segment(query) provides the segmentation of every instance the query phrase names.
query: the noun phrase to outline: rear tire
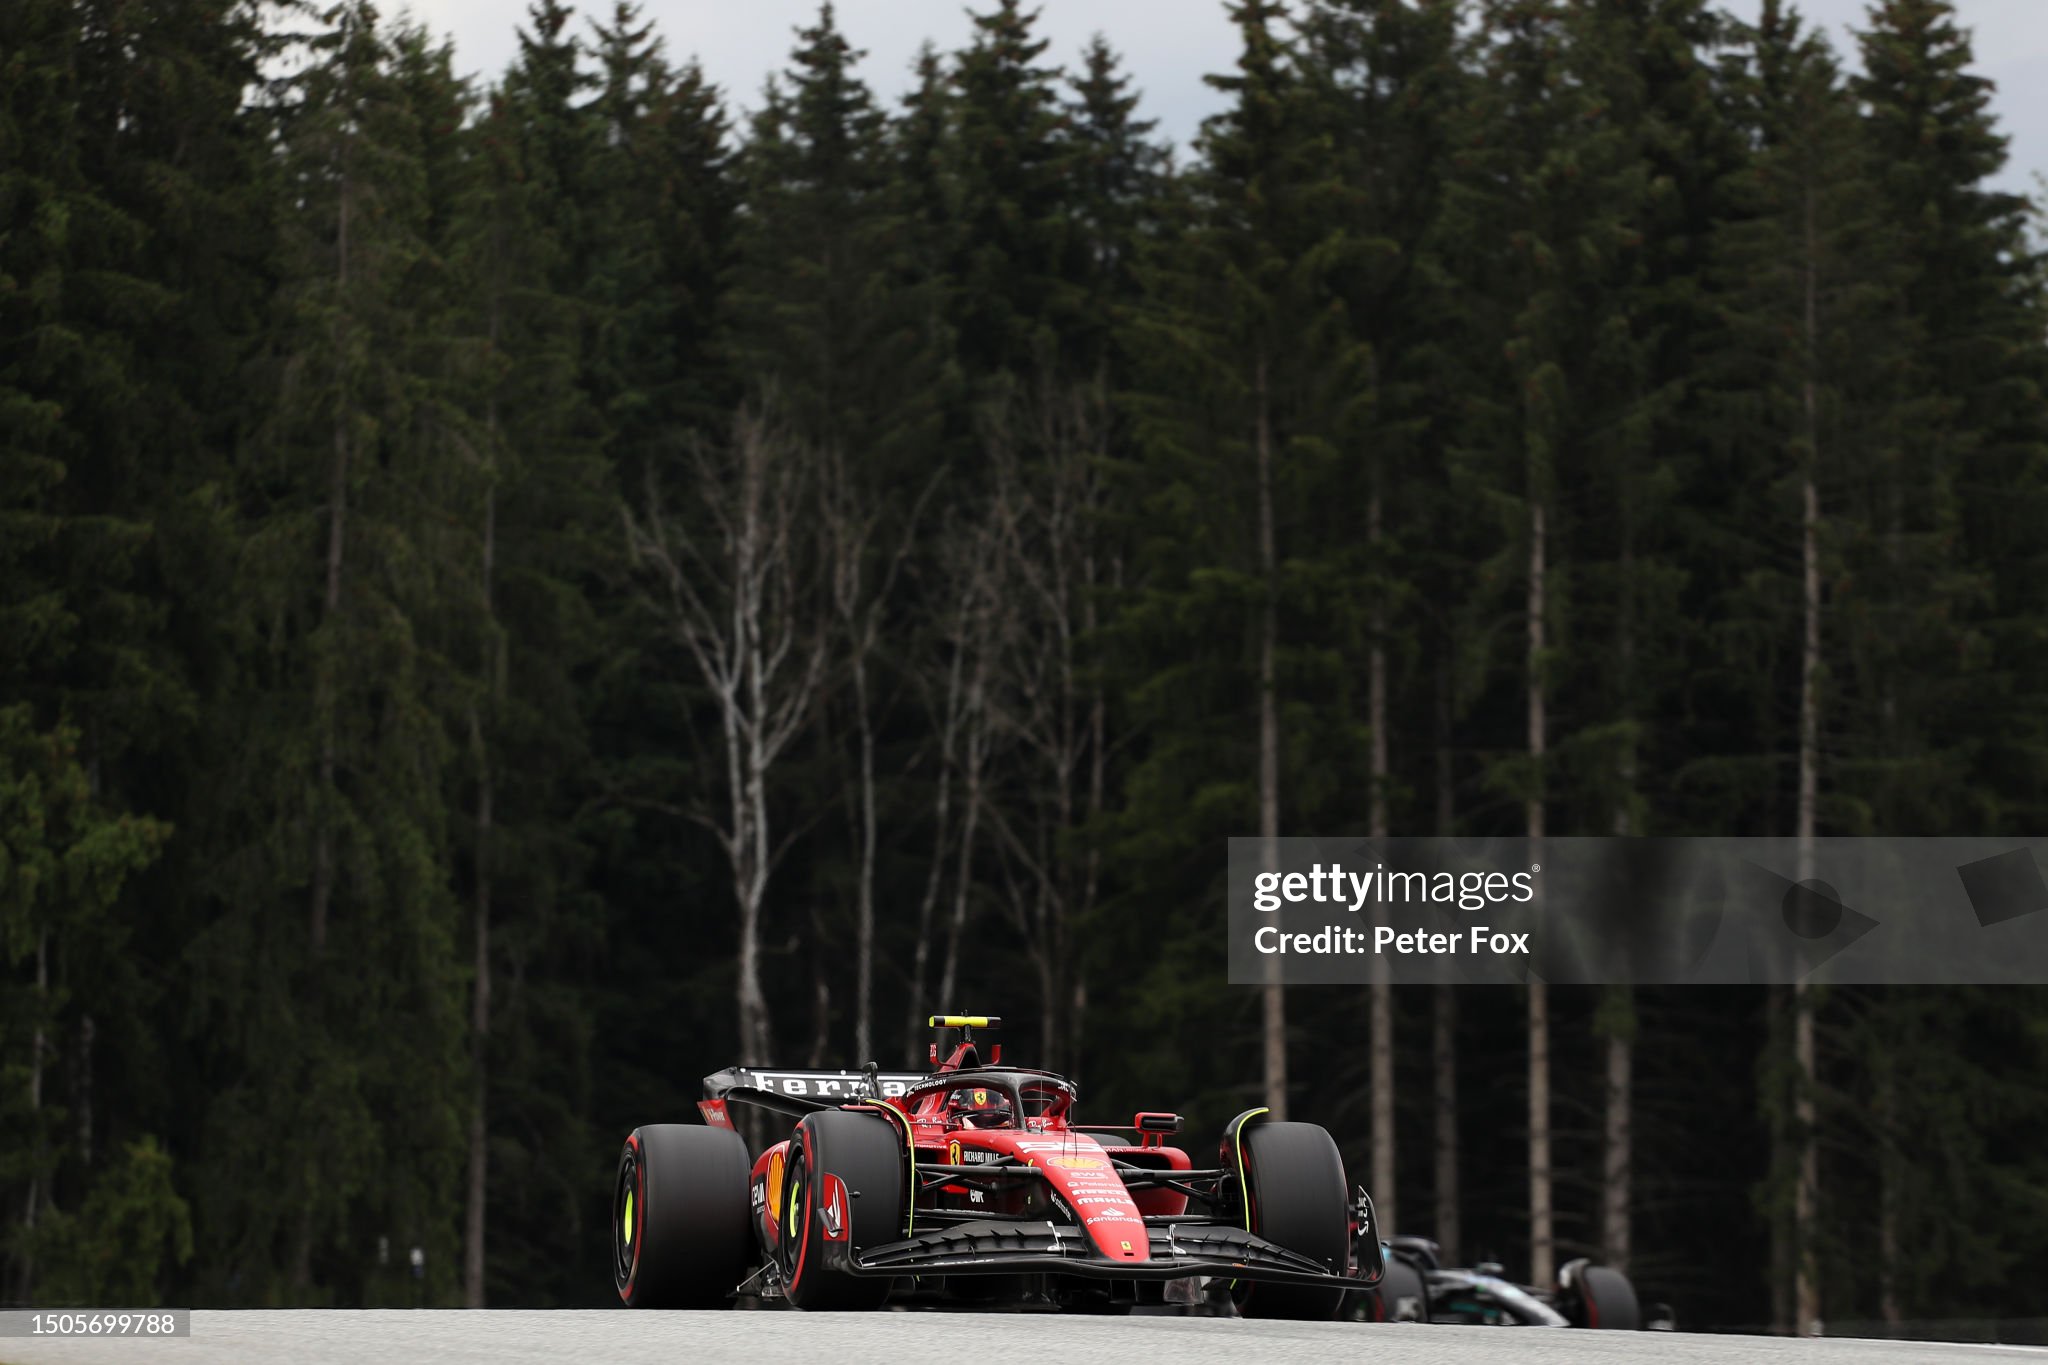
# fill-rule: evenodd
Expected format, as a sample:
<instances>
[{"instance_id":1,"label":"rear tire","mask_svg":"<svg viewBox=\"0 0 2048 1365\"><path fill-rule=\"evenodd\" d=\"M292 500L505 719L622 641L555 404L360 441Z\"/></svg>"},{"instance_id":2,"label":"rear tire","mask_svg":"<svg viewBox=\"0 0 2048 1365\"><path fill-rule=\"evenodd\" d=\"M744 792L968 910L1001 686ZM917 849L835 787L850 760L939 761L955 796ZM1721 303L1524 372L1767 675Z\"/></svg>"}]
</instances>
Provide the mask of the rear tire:
<instances>
[{"instance_id":1,"label":"rear tire","mask_svg":"<svg viewBox=\"0 0 2048 1365\"><path fill-rule=\"evenodd\" d=\"M883 1120L856 1112L830 1110L808 1115L798 1126L790 1146L788 1207L795 1212L784 1224L801 1232L784 1243L791 1248L785 1272L787 1300L797 1308L815 1311L866 1311L881 1308L893 1286L890 1276L862 1277L848 1274L843 1267L846 1257L902 1238L905 1206L903 1137L900 1129ZM836 1213L847 1235L836 1240L829 1236L825 1187L833 1181L846 1193Z\"/></svg>"},{"instance_id":2,"label":"rear tire","mask_svg":"<svg viewBox=\"0 0 2048 1365\"><path fill-rule=\"evenodd\" d=\"M1609 1267L1581 1264L1570 1268L1570 1281L1561 1297L1569 1298L1571 1304L1567 1314L1575 1326L1605 1330L1640 1330L1642 1319L1639 1303L1631 1282L1623 1273Z\"/></svg>"},{"instance_id":3,"label":"rear tire","mask_svg":"<svg viewBox=\"0 0 2048 1365\"><path fill-rule=\"evenodd\" d=\"M621 1157L613 1207L614 1283L624 1303L637 1308L715 1308L729 1306L733 1291L756 1263L749 1209L750 1164L745 1144L735 1132L693 1125L644 1125L628 1137Z\"/></svg>"},{"instance_id":4,"label":"rear tire","mask_svg":"<svg viewBox=\"0 0 2048 1365\"><path fill-rule=\"evenodd\" d=\"M1406 1262L1391 1255L1387 1258L1383 1278L1367 1295L1366 1320L1378 1322L1405 1321L1427 1322L1429 1318L1426 1284L1421 1274Z\"/></svg>"},{"instance_id":5,"label":"rear tire","mask_svg":"<svg viewBox=\"0 0 2048 1365\"><path fill-rule=\"evenodd\" d=\"M1264 1122L1241 1130L1250 1230L1269 1241L1320 1262L1334 1274L1345 1274L1349 1253L1349 1197L1341 1157L1329 1133L1318 1125L1295 1122ZM1238 1293L1239 1311L1246 1317L1328 1321L1338 1316L1346 1291L1341 1287L1329 1289L1247 1281Z\"/></svg>"}]
</instances>

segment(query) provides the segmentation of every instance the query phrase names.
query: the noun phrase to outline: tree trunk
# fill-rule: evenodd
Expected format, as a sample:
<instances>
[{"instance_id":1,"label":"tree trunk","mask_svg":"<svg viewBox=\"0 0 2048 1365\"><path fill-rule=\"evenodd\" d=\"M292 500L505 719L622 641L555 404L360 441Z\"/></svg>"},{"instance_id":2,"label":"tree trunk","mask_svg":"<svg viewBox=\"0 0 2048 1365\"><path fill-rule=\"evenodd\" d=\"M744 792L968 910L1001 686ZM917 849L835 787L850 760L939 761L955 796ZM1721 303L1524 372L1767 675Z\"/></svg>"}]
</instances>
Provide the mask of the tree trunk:
<instances>
[{"instance_id":1,"label":"tree trunk","mask_svg":"<svg viewBox=\"0 0 2048 1365\"><path fill-rule=\"evenodd\" d=\"M949 1004L924 1000L930 946L943 879L943 869L949 840L950 792L957 756L957 739L960 715L964 645L956 645L948 664L947 686L940 726L940 769L934 801L934 831L932 852L919 909L918 934L914 948L904 1040L905 1065L915 1068L923 1064L927 1050L920 1045L931 1004L951 1008ZM959 635L964 639L969 608L964 594L959 611Z\"/></svg>"},{"instance_id":2,"label":"tree trunk","mask_svg":"<svg viewBox=\"0 0 2048 1365\"><path fill-rule=\"evenodd\" d=\"M1818 679L1821 662L1820 514L1817 481L1819 414L1812 369L1819 342L1816 266L1817 238L1814 198L1809 190L1805 205L1806 249L1804 315L1807 373L1801 390L1807 464L1802 481L1802 634L1797 825L1798 881L1812 878L1817 820L1819 716ZM1809 987L1802 981L1794 985L1795 1137L1798 1147L1798 1170L1794 1204L1795 1301L1797 1333L1819 1334L1821 1310L1815 1248L1817 1231L1818 1161L1814 1098L1817 1077L1813 1010Z\"/></svg>"},{"instance_id":3,"label":"tree trunk","mask_svg":"<svg viewBox=\"0 0 2048 1365\"><path fill-rule=\"evenodd\" d=\"M1098 681L1089 693L1089 768L1086 812L1089 829L1098 829L1107 804L1108 712L1105 691ZM1069 1064L1079 1070L1082 1039L1086 1038L1086 977L1083 963L1074 964L1070 986L1069 1027ZM1086 588L1081 606L1084 637L1096 640L1098 626L1097 603L1102 587L1092 546L1086 562ZM1083 915L1093 912L1100 887L1101 855L1099 840L1088 840L1081 906ZM1109 578L1112 589L1122 586L1113 555ZM1098 393L1106 390L1106 383L1098 380Z\"/></svg>"},{"instance_id":4,"label":"tree trunk","mask_svg":"<svg viewBox=\"0 0 2048 1365\"><path fill-rule=\"evenodd\" d=\"M321 670L319 718L321 737L312 894L309 933L312 952L317 959L325 950L333 885L333 858L330 804L334 788L337 760L334 669L337 665L331 649L316 665ZM330 485L330 511L324 622L332 629L340 604L346 521L349 446L344 415L337 415L333 440L334 451Z\"/></svg>"},{"instance_id":5,"label":"tree trunk","mask_svg":"<svg viewBox=\"0 0 2048 1365\"><path fill-rule=\"evenodd\" d=\"M1636 1020L1631 986L1609 986L1602 1013L1606 1071L1601 1236L1604 1260L1618 1270L1625 1270L1630 1256L1632 1208L1633 1112L1632 1063ZM1616 656L1620 698L1619 713L1624 720L1634 720L1635 606L1634 521L1630 491L1625 482L1620 500L1621 566ZM1616 837L1632 836L1638 752L1632 731L1619 761L1623 797L1612 822Z\"/></svg>"},{"instance_id":6,"label":"tree trunk","mask_svg":"<svg viewBox=\"0 0 2048 1365\"><path fill-rule=\"evenodd\" d=\"M973 872L973 855L982 800L983 769L987 748L985 701L987 666L987 651L978 647L968 688L965 745L966 749L961 840L957 861L954 894L937 1005L941 1011L956 1011L964 1007L955 997L961 940L968 912Z\"/></svg>"},{"instance_id":7,"label":"tree trunk","mask_svg":"<svg viewBox=\"0 0 2048 1365\"><path fill-rule=\"evenodd\" d=\"M855 646L852 667L860 753L860 850L857 891L857 956L855 1046L856 1061L863 1064L874 1059L872 1026L875 926L873 886L877 842L873 728L869 712L866 665L866 634Z\"/></svg>"},{"instance_id":8,"label":"tree trunk","mask_svg":"<svg viewBox=\"0 0 2048 1365\"><path fill-rule=\"evenodd\" d=\"M1771 1297L1771 1331L1777 1335L1792 1335L1795 1331L1796 1230L1790 1205L1779 1200L1772 1206L1769 1286ZM1771 1169L1774 1176L1796 1165L1796 1140L1782 1101L1790 1097L1780 1090L1769 1095L1773 1102ZM1768 1046L1772 1051L1789 1046L1789 1021L1793 1005L1791 987L1774 985L1765 987L1765 1012Z\"/></svg>"},{"instance_id":9,"label":"tree trunk","mask_svg":"<svg viewBox=\"0 0 2048 1365\"><path fill-rule=\"evenodd\" d=\"M1447 638L1442 645L1445 655L1438 660L1434 711L1435 787L1435 831L1438 837L1449 837L1454 833L1455 813L1455 758L1452 745L1453 712L1451 644Z\"/></svg>"},{"instance_id":10,"label":"tree trunk","mask_svg":"<svg viewBox=\"0 0 2048 1365\"><path fill-rule=\"evenodd\" d=\"M45 1147L41 1139L39 1117L42 1106L44 1059L47 1043L43 1012L48 998L48 929L44 928L38 933L35 962L36 1022L31 1034L29 1093L31 1124L37 1133L36 1148L38 1159L44 1154ZM40 1160L31 1172L26 1195L23 1220L24 1234L33 1233L37 1223L41 1193ZM33 1287L33 1263L31 1245L25 1236L22 1256L18 1300L26 1303Z\"/></svg>"},{"instance_id":11,"label":"tree trunk","mask_svg":"<svg viewBox=\"0 0 2048 1365\"><path fill-rule=\"evenodd\" d=\"M74 1100L77 1109L75 1129L81 1165L89 1169L92 1164L94 1144L93 1071L93 1057L96 1029L92 1014L81 1014L73 1082Z\"/></svg>"},{"instance_id":12,"label":"tree trunk","mask_svg":"<svg viewBox=\"0 0 2048 1365\"><path fill-rule=\"evenodd\" d=\"M762 776L749 765L746 802L751 807L748 818L750 847L742 859L739 880L740 935L737 992L738 1020L744 1064L759 1066L772 1065L771 1028L761 973L761 916L765 893L765 858L755 831L765 814L765 796L758 791Z\"/></svg>"},{"instance_id":13,"label":"tree trunk","mask_svg":"<svg viewBox=\"0 0 2048 1365\"><path fill-rule=\"evenodd\" d=\"M1896 1077L1889 1058L1881 1062L1877 1083L1877 1123L1880 1145L1878 1154L1879 1190L1878 1280L1880 1315L1894 1337L1903 1319L1899 1295L1902 1260L1901 1207L1904 1173L1897 1126L1897 1100Z\"/></svg>"},{"instance_id":14,"label":"tree trunk","mask_svg":"<svg viewBox=\"0 0 2048 1365\"><path fill-rule=\"evenodd\" d=\"M1546 1288L1553 1280L1555 1262L1549 1080L1549 1016L1546 984L1532 973L1528 990L1528 1108L1530 1255L1530 1282ZM1546 514L1540 493L1532 486L1527 601L1527 745L1533 771L1525 815L1533 860L1539 860L1544 830L1543 762L1546 750L1544 663L1545 634Z\"/></svg>"},{"instance_id":15,"label":"tree trunk","mask_svg":"<svg viewBox=\"0 0 2048 1365\"><path fill-rule=\"evenodd\" d=\"M1631 1216L1633 1141L1632 1083L1633 1036L1635 1021L1632 991L1626 986L1609 987L1608 1014L1605 1024L1606 1075L1603 1190L1601 1230L1604 1262L1618 1270L1626 1271L1631 1253Z\"/></svg>"},{"instance_id":16,"label":"tree trunk","mask_svg":"<svg viewBox=\"0 0 2048 1365\"><path fill-rule=\"evenodd\" d=\"M1255 364L1255 444L1259 562L1264 591L1258 626L1259 827L1264 871L1278 872L1279 802L1279 729L1277 699L1277 550L1273 482L1274 477L1266 360L1262 354ZM1285 988L1279 980L1280 958L1271 954L1265 959L1267 980L1263 990L1264 1099L1274 1121L1286 1119L1288 1094Z\"/></svg>"},{"instance_id":17,"label":"tree trunk","mask_svg":"<svg viewBox=\"0 0 2048 1365\"><path fill-rule=\"evenodd\" d=\"M766 523L768 437L764 429L743 435L740 519L736 537L735 591L740 597L733 630L746 720L741 748L743 814L735 820L736 880L742 899L738 1002L742 1044L752 1065L772 1065L772 1028L761 976L761 922L772 858L767 809L767 782L771 761L766 733L772 706L766 692L771 665L765 633L770 605L764 598L763 575L775 572L777 566L763 562L776 554L775 530Z\"/></svg>"},{"instance_id":18,"label":"tree trunk","mask_svg":"<svg viewBox=\"0 0 2048 1365\"><path fill-rule=\"evenodd\" d=\"M333 427L323 624L332 628L339 611L342 590L350 458L348 382L343 318L350 271L350 170L345 141L338 187L336 258L336 319L335 324L336 404ZM333 857L330 803L333 796L337 757L333 671L337 664L331 647L315 666L319 668L317 709L321 733L318 791L314 816L315 842L309 930L310 949L316 958L324 954L333 886Z\"/></svg>"},{"instance_id":19,"label":"tree trunk","mask_svg":"<svg viewBox=\"0 0 2048 1365\"><path fill-rule=\"evenodd\" d=\"M1448 985L1434 986L1433 1037L1436 1235L1446 1265L1460 1264L1461 1220L1458 1149L1460 1137L1456 1059L1456 989ZM1386 1231L1398 1231L1388 1222Z\"/></svg>"},{"instance_id":20,"label":"tree trunk","mask_svg":"<svg viewBox=\"0 0 2048 1365\"><path fill-rule=\"evenodd\" d=\"M980 771L971 768L966 777L965 805L960 847L958 852L953 905L948 927L946 947L937 999L939 1011L954 1011L964 1007L955 997L961 941L969 906L973 856L980 804Z\"/></svg>"},{"instance_id":21,"label":"tree trunk","mask_svg":"<svg viewBox=\"0 0 2048 1365\"><path fill-rule=\"evenodd\" d=\"M1454 986L1440 984L1433 987L1433 1095L1435 1154L1436 1239L1447 1264L1458 1264L1461 1240L1461 1208L1459 1152L1460 1132L1456 1059L1456 998ZM1451 743L1453 710L1451 644L1446 631L1437 668L1435 710L1436 793L1435 830L1438 837L1450 837L1455 830L1454 765Z\"/></svg>"},{"instance_id":22,"label":"tree trunk","mask_svg":"<svg viewBox=\"0 0 2048 1365\"><path fill-rule=\"evenodd\" d=\"M1803 982L1794 985L1794 1046L1797 1090L1794 1111L1798 1158L1798 1171L1794 1205L1795 1291L1796 1334L1819 1335L1821 1330L1819 1287L1815 1255L1818 1191L1818 1150L1814 1132L1815 1111L1813 1088L1816 1069L1813 1011L1808 986Z\"/></svg>"},{"instance_id":23,"label":"tree trunk","mask_svg":"<svg viewBox=\"0 0 2048 1365\"><path fill-rule=\"evenodd\" d=\"M474 865L474 940L471 1053L473 1090L468 1136L466 1204L464 1226L464 1303L469 1308L486 1307L486 1252L488 1172L488 1053L491 1026L492 984L490 949L493 903L494 776L484 722L472 706L469 719L477 778ZM494 592L496 520L496 466L487 472L480 576L480 602L485 650L481 661L488 696L498 697L504 680L495 619ZM492 460L497 456L499 432L496 395L486 405L486 437ZM493 304L488 335L494 349L499 333L499 309Z\"/></svg>"},{"instance_id":24,"label":"tree trunk","mask_svg":"<svg viewBox=\"0 0 2048 1365\"><path fill-rule=\"evenodd\" d=\"M472 1019L472 1100L468 1136L467 1195L464 1248L464 1301L467 1308L485 1307L485 1258L488 1134L488 1042L491 1025L491 980L490 947L492 889L488 862L493 810L491 783L487 766L483 771L477 798L477 832ZM483 742L473 715L472 722L480 759Z\"/></svg>"},{"instance_id":25,"label":"tree trunk","mask_svg":"<svg viewBox=\"0 0 2048 1365\"><path fill-rule=\"evenodd\" d=\"M814 1070L824 1068L830 1050L831 994L828 968L822 952L814 950L812 954L812 1019L811 1040L805 1065ZM811 932L813 944L823 944L825 940L822 907L814 903L810 916Z\"/></svg>"},{"instance_id":26,"label":"tree trunk","mask_svg":"<svg viewBox=\"0 0 2048 1365\"><path fill-rule=\"evenodd\" d=\"M1530 1283L1547 1288L1554 1279L1555 1257L1549 1087L1549 1014L1546 984L1531 978L1527 1010L1528 1050L1528 1105L1531 1244L1530 1257Z\"/></svg>"},{"instance_id":27,"label":"tree trunk","mask_svg":"<svg viewBox=\"0 0 2048 1365\"><path fill-rule=\"evenodd\" d=\"M1371 962L1372 978L1369 988L1370 1105L1372 1136L1372 1197L1384 1225L1391 1229L1399 1224L1397 1199L1393 996L1386 957L1375 954ZM1386 619L1383 594L1375 589L1370 616L1371 641L1368 655L1369 724L1371 735L1369 834L1380 841L1389 836L1388 788L1390 777L1388 734L1387 664L1385 645ZM1382 533L1382 502L1377 469L1367 511L1368 548L1373 574L1379 574Z\"/></svg>"}]
</instances>

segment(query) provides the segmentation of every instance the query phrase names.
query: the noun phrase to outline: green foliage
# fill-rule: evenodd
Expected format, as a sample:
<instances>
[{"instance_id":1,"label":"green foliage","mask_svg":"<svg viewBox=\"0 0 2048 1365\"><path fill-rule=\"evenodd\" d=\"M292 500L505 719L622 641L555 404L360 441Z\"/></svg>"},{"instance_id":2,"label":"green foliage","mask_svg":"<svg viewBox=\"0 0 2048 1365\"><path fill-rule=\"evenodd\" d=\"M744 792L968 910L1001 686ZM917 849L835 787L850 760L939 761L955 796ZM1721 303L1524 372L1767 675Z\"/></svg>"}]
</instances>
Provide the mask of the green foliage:
<instances>
[{"instance_id":1,"label":"green foliage","mask_svg":"<svg viewBox=\"0 0 2048 1365\"><path fill-rule=\"evenodd\" d=\"M126 879L150 863L170 830L160 820L108 812L94 797L86 771L78 764L78 731L65 725L50 734L35 731L30 707L18 705L0 709L0 945L11 963L33 954L40 935L91 932L113 906Z\"/></svg>"},{"instance_id":2,"label":"green foliage","mask_svg":"<svg viewBox=\"0 0 2048 1365\"><path fill-rule=\"evenodd\" d=\"M64 1108L45 1099L57 1055L54 1040L78 1014L64 984L67 968L122 954L130 929L115 913L124 884L154 860L171 830L159 820L111 812L96 797L78 757L78 732L63 724L50 733L35 729L30 706L0 707L0 959L11 970L0 986L0 1077L0 1133L6 1134L0 1179L31 1190L28 1219L5 1239L15 1257L63 1256L73 1246L65 1237L101 1238L96 1225L88 1232L72 1232L51 1196L51 1185L65 1163ZM154 1247L144 1247L137 1258L141 1302L155 1302L158 1263ZM162 1195L181 1217L184 1208L168 1190L168 1158L157 1157L165 1166ZM78 1220L114 1206L88 1202ZM79 970L81 986L92 979Z\"/></svg>"},{"instance_id":3,"label":"green foliage","mask_svg":"<svg viewBox=\"0 0 2048 1365\"><path fill-rule=\"evenodd\" d=\"M151 1137L125 1145L118 1160L100 1175L83 1205L73 1213L51 1213L37 1227L27 1249L39 1267L38 1302L54 1307L155 1306L163 1303L165 1278L192 1260L194 1248L190 1207L173 1185L171 1157Z\"/></svg>"}]
</instances>

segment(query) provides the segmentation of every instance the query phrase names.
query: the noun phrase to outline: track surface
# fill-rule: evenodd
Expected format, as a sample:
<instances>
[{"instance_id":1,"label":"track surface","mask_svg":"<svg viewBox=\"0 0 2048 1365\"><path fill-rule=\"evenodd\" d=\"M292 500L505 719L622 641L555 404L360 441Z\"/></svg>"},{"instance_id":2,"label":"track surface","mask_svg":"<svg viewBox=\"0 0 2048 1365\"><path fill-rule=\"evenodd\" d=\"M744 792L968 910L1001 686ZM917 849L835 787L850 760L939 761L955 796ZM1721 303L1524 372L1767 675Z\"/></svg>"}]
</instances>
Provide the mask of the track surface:
<instances>
[{"instance_id":1,"label":"track surface","mask_svg":"<svg viewBox=\"0 0 2048 1365\"><path fill-rule=\"evenodd\" d=\"M884 1359L929 1348L965 1363L1044 1357L1069 1365L1124 1365L1146 1360L1243 1365L1273 1361L1371 1360L1421 1365L1573 1365L1581 1361L1656 1361L1658 1365L1744 1365L1774 1362L1893 1365L1978 1365L2003 1359L2048 1363L2048 1349L1702 1335L1488 1329L1413 1325L1305 1324L1183 1318L1068 1318L1043 1315L908 1316L779 1312L670 1313L615 1311L309 1311L196 1312L190 1339L0 1340L0 1360L12 1365L217 1362L221 1365L381 1365L385 1362L605 1362L609 1365L700 1365L714 1361L819 1363L833 1358Z\"/></svg>"}]
</instances>

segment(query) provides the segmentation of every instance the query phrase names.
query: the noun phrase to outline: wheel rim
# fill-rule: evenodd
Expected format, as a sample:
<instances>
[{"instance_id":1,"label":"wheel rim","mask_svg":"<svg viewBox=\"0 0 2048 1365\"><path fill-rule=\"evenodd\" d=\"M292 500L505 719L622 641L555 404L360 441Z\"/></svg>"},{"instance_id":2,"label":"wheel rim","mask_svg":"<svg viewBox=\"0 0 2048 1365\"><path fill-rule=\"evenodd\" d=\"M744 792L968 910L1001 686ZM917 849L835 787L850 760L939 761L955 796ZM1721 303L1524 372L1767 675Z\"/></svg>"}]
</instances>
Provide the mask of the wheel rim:
<instances>
[{"instance_id":1,"label":"wheel rim","mask_svg":"<svg viewBox=\"0 0 2048 1365\"><path fill-rule=\"evenodd\" d=\"M807 1163L802 1160L800 1147L793 1141L785 1169L785 1186L781 1246L785 1261L783 1268L786 1281L793 1281L801 1258L803 1242L808 1230L806 1188L808 1177Z\"/></svg>"},{"instance_id":2,"label":"wheel rim","mask_svg":"<svg viewBox=\"0 0 2048 1365\"><path fill-rule=\"evenodd\" d=\"M629 1150L622 1163L614 1200L614 1231L613 1246L617 1281L623 1291L631 1282L639 1248L641 1221L644 1216L644 1196L640 1189L638 1164Z\"/></svg>"}]
</instances>

